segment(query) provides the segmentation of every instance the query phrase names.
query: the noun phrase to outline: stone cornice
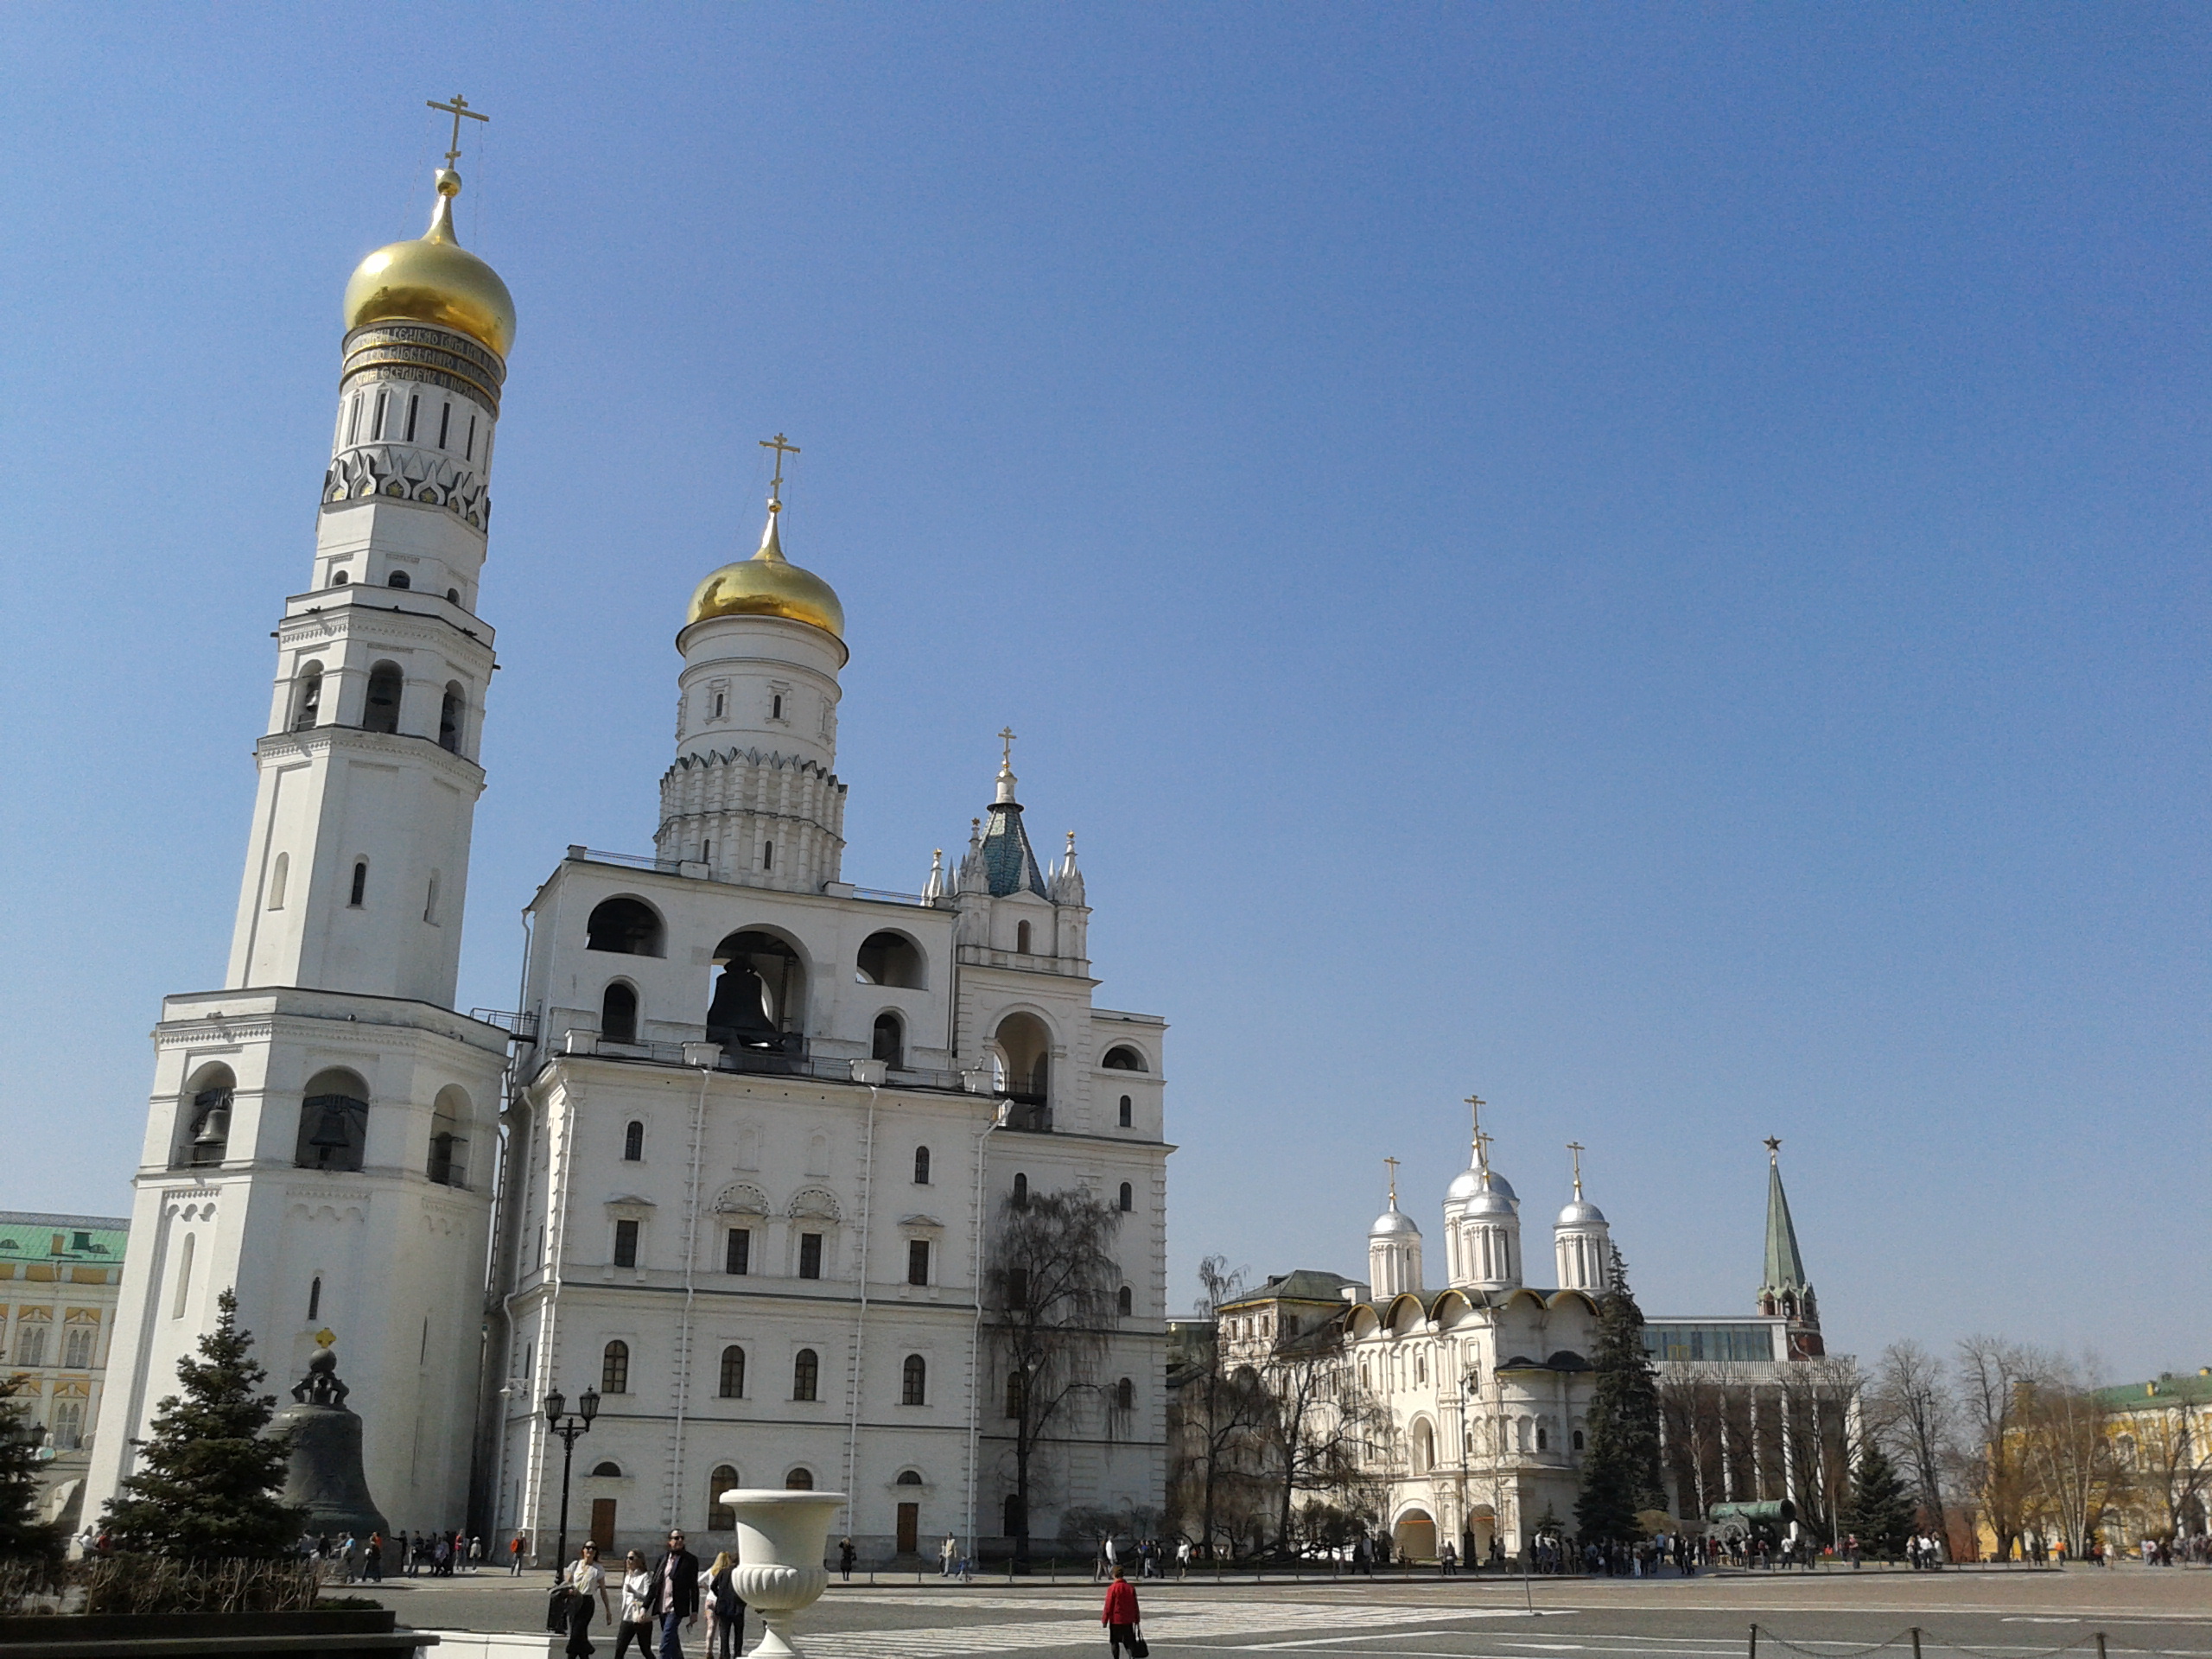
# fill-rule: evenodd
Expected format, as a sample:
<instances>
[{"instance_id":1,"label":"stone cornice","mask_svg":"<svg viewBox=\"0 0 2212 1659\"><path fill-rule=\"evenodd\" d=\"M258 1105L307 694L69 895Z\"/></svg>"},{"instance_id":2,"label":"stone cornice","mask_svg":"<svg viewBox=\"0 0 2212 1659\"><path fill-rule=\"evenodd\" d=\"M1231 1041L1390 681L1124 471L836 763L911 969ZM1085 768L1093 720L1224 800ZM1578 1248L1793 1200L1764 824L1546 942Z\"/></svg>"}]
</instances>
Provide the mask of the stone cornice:
<instances>
[{"instance_id":1,"label":"stone cornice","mask_svg":"<svg viewBox=\"0 0 2212 1659\"><path fill-rule=\"evenodd\" d=\"M324 758L338 748L381 755L388 759L428 760L436 769L448 773L456 785L467 789L473 800L483 789L486 775L478 764L446 749L429 738L403 734L370 733L351 726L327 725L295 732L270 733L259 739L255 747L256 760Z\"/></svg>"}]
</instances>

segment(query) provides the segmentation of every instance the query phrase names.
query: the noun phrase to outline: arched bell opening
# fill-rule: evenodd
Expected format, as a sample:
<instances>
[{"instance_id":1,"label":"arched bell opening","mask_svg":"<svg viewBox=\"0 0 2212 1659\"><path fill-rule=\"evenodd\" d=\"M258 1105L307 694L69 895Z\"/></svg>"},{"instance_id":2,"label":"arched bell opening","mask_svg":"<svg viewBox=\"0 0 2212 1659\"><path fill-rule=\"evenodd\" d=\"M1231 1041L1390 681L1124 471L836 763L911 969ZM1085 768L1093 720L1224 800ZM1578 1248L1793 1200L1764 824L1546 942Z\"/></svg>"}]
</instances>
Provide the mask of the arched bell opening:
<instances>
[{"instance_id":1,"label":"arched bell opening","mask_svg":"<svg viewBox=\"0 0 2212 1659\"><path fill-rule=\"evenodd\" d=\"M714 950L715 979L705 1024L708 1039L729 1049L797 1055L804 1053L807 970L796 949L781 937L765 931L747 929L728 936Z\"/></svg>"}]
</instances>

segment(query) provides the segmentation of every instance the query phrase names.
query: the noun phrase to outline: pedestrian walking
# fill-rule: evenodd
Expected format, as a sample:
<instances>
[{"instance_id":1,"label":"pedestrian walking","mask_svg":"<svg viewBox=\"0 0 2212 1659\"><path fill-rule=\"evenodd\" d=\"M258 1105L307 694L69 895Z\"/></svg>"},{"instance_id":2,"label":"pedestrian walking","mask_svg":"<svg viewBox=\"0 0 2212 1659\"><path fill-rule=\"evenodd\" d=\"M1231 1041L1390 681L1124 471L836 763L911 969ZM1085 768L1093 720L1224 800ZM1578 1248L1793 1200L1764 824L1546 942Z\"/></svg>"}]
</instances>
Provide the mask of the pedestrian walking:
<instances>
[{"instance_id":1,"label":"pedestrian walking","mask_svg":"<svg viewBox=\"0 0 2212 1659\"><path fill-rule=\"evenodd\" d=\"M856 1550L850 1535L842 1537L838 1548L841 1575L842 1581L849 1583L856 1558Z\"/></svg>"},{"instance_id":2,"label":"pedestrian walking","mask_svg":"<svg viewBox=\"0 0 2212 1659\"><path fill-rule=\"evenodd\" d=\"M569 1592L566 1608L568 1626L565 1652L569 1659L589 1659L595 1650L587 1636L593 1617L594 1597L611 1621L613 1614L595 1542L586 1541L564 1580L564 1588Z\"/></svg>"},{"instance_id":3,"label":"pedestrian walking","mask_svg":"<svg viewBox=\"0 0 2212 1659\"><path fill-rule=\"evenodd\" d=\"M1102 1613L1102 1623L1109 1631L1109 1659L1118 1659L1125 1649L1136 1659L1147 1653L1140 1631L1141 1615L1135 1587L1127 1580L1124 1568L1117 1564L1113 1567Z\"/></svg>"},{"instance_id":4,"label":"pedestrian walking","mask_svg":"<svg viewBox=\"0 0 2212 1659\"><path fill-rule=\"evenodd\" d=\"M652 1626L648 1607L653 1582L642 1552L632 1548L626 1556L621 1585L614 1659L624 1659L633 1642L640 1659L653 1659Z\"/></svg>"},{"instance_id":5,"label":"pedestrian walking","mask_svg":"<svg viewBox=\"0 0 2212 1659\"><path fill-rule=\"evenodd\" d=\"M510 1555L511 1576L519 1576L522 1571L525 1552L525 1536L519 1531L513 1535L508 1547L508 1552Z\"/></svg>"},{"instance_id":6,"label":"pedestrian walking","mask_svg":"<svg viewBox=\"0 0 2212 1659\"><path fill-rule=\"evenodd\" d=\"M954 1573L956 1559L958 1554L958 1547L955 1535L949 1531L945 1536L939 1548L941 1561L941 1576L950 1578Z\"/></svg>"},{"instance_id":7,"label":"pedestrian walking","mask_svg":"<svg viewBox=\"0 0 2212 1659\"><path fill-rule=\"evenodd\" d=\"M706 1659L737 1659L742 1650L742 1628L746 1605L736 1591L734 1577L735 1563L727 1551L720 1552L706 1574L704 1586L709 1623Z\"/></svg>"},{"instance_id":8,"label":"pedestrian walking","mask_svg":"<svg viewBox=\"0 0 2212 1659\"><path fill-rule=\"evenodd\" d=\"M700 1565L697 1557L685 1548L685 1535L679 1529L672 1529L668 1535L666 1550L652 1568L652 1584L648 1610L659 1629L659 1659L683 1659L683 1630L698 1620Z\"/></svg>"}]
</instances>

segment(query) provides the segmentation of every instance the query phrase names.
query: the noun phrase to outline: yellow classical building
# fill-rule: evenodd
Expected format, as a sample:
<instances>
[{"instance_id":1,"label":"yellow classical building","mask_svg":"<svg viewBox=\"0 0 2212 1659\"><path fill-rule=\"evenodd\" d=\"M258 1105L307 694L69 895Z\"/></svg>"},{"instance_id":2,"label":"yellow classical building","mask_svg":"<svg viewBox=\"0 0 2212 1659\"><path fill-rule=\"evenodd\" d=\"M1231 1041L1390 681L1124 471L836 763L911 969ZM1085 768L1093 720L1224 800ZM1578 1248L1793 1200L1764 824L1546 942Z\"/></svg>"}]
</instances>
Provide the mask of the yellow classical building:
<instances>
[{"instance_id":1,"label":"yellow classical building","mask_svg":"<svg viewBox=\"0 0 2212 1659\"><path fill-rule=\"evenodd\" d=\"M77 1528L129 1234L127 1220L114 1217L0 1211L0 1374L22 1378L17 1395L29 1404L29 1421L43 1431L41 1516Z\"/></svg>"}]
</instances>

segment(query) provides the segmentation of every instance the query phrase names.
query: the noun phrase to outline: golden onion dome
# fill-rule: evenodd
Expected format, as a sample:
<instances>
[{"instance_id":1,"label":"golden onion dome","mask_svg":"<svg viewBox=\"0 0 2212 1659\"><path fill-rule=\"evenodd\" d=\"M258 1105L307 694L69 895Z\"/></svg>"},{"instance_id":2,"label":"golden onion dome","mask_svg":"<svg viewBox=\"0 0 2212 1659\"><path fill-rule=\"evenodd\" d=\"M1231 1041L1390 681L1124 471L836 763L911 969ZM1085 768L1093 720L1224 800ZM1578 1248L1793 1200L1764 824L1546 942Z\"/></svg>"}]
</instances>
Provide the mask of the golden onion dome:
<instances>
[{"instance_id":1,"label":"golden onion dome","mask_svg":"<svg viewBox=\"0 0 2212 1659\"><path fill-rule=\"evenodd\" d=\"M413 321L451 329L474 338L504 359L511 348L516 328L515 306L505 283L493 267L460 245L453 229L451 203L462 187L458 174L442 168L436 174L438 200L429 228L421 239L393 243L370 254L357 266L346 288L342 309L348 331L375 321Z\"/></svg>"},{"instance_id":2,"label":"golden onion dome","mask_svg":"<svg viewBox=\"0 0 2212 1659\"><path fill-rule=\"evenodd\" d=\"M817 626L842 641L844 619L841 603L830 585L818 576L786 561L780 548L777 510L772 505L760 549L751 558L727 564L709 574L695 590L688 612L688 624L724 616L758 615L779 617Z\"/></svg>"}]
</instances>

